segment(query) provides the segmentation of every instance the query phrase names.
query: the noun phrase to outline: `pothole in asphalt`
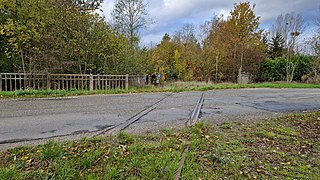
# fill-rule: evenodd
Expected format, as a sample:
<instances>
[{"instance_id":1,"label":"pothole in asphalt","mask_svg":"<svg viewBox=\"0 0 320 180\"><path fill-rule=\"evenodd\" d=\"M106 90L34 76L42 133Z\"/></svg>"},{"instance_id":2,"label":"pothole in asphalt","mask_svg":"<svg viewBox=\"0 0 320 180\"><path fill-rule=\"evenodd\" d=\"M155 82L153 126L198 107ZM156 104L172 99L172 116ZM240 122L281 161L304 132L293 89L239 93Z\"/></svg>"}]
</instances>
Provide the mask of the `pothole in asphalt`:
<instances>
[{"instance_id":1,"label":"pothole in asphalt","mask_svg":"<svg viewBox=\"0 0 320 180\"><path fill-rule=\"evenodd\" d=\"M103 125L105 126L101 125L97 125L99 126L94 126L99 130L103 130L111 127L114 125Z\"/></svg>"},{"instance_id":2,"label":"pothole in asphalt","mask_svg":"<svg viewBox=\"0 0 320 180\"><path fill-rule=\"evenodd\" d=\"M80 131L76 131L71 134L78 134L89 133L91 131L87 130L78 130Z\"/></svg>"},{"instance_id":3,"label":"pothole in asphalt","mask_svg":"<svg viewBox=\"0 0 320 180\"><path fill-rule=\"evenodd\" d=\"M241 104L243 105L251 107L258 109L264 110L272 112L284 113L285 112L299 112L311 110L315 110L320 109L320 104L310 103L289 103L285 102L269 101L265 101L263 102L244 103Z\"/></svg>"},{"instance_id":4,"label":"pothole in asphalt","mask_svg":"<svg viewBox=\"0 0 320 180\"><path fill-rule=\"evenodd\" d=\"M41 134L45 134L50 133L52 134L56 132L58 130L51 130L49 131L41 132Z\"/></svg>"}]
</instances>

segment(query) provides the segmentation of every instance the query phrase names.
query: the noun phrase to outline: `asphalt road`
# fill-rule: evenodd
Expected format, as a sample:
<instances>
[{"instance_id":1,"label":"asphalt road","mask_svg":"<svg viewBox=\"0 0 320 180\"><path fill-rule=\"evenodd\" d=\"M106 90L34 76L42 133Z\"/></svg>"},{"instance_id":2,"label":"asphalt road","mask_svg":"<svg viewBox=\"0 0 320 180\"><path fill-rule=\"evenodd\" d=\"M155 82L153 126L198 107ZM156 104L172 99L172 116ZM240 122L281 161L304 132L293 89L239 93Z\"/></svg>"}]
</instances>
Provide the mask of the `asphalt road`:
<instances>
[{"instance_id":1,"label":"asphalt road","mask_svg":"<svg viewBox=\"0 0 320 180\"><path fill-rule=\"evenodd\" d=\"M79 134L87 132L95 132L123 122L162 99L166 97L159 105L158 107L127 128L125 132L138 134L142 133L155 132L161 129L172 128L183 128L202 92L184 92L175 94L167 93L133 94L121 95L100 95L49 99L4 99L0 100L0 144L25 140L47 138L68 135ZM202 120L213 123L220 123L225 121L246 120L252 120L278 116L284 113L320 110L320 89L237 89L235 90L217 90L205 92L205 99L202 110Z\"/></svg>"},{"instance_id":2,"label":"asphalt road","mask_svg":"<svg viewBox=\"0 0 320 180\"><path fill-rule=\"evenodd\" d=\"M156 94L115 95L87 96L65 98L43 99L26 99L4 100L0 100L0 143L11 142L33 139L46 138L64 135L98 131L117 124L122 123L142 110L163 98L167 94Z\"/></svg>"}]
</instances>

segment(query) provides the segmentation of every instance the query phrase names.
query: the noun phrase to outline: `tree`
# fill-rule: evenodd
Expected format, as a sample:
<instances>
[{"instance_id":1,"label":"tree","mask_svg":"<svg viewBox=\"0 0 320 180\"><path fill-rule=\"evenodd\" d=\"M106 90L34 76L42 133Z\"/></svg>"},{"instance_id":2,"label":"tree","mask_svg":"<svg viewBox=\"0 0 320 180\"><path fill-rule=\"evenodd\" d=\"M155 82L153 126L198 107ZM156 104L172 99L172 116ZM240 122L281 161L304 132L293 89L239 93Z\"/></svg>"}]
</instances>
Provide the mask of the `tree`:
<instances>
[{"instance_id":1,"label":"tree","mask_svg":"<svg viewBox=\"0 0 320 180\"><path fill-rule=\"evenodd\" d=\"M286 71L287 61L286 57L282 56L283 57L277 57L273 59L267 59L262 63L261 74L263 80L272 81L282 81L286 79L287 77ZM292 62L295 62L294 69L295 70L291 71L292 80L297 81L306 80L312 71L312 57L310 56L299 54L297 54L292 57Z\"/></svg>"},{"instance_id":2,"label":"tree","mask_svg":"<svg viewBox=\"0 0 320 180\"><path fill-rule=\"evenodd\" d=\"M232 47L230 44L230 28L229 30L226 22L223 16L219 17L215 16L210 22L206 22L207 30L205 30L206 34L204 39L202 43L203 43L204 59L205 59L204 66L204 71L206 79L211 80L211 77L215 77L215 81L217 82L222 80L226 72L227 71L221 67L226 66L226 60L231 51Z\"/></svg>"},{"instance_id":3,"label":"tree","mask_svg":"<svg viewBox=\"0 0 320 180\"><path fill-rule=\"evenodd\" d=\"M164 35L160 44L158 44L156 48L152 49L151 63L153 67L153 71L158 71L163 74L165 74L168 79L178 79L187 81L194 80L201 80L202 72L200 67L199 69L199 64L201 64L201 59L202 51L200 45L196 39L195 30L195 26L192 24L185 24L177 31L176 31L172 37L168 34Z\"/></svg>"},{"instance_id":4,"label":"tree","mask_svg":"<svg viewBox=\"0 0 320 180\"><path fill-rule=\"evenodd\" d=\"M288 13L284 15L282 15L282 14L278 16L276 22L271 28L271 34L276 37L276 34L280 34L283 38L285 43L285 47L287 51L286 55L287 59L286 74L287 72L287 82L291 82L293 78L294 71L296 68L297 63L296 60L290 57L294 57L295 53L298 53L298 49L297 42L300 34L302 34L305 28L304 22L301 14L297 14L293 12L292 13Z\"/></svg>"},{"instance_id":5,"label":"tree","mask_svg":"<svg viewBox=\"0 0 320 180\"><path fill-rule=\"evenodd\" d=\"M175 44L170 40L172 40L169 34L166 33L163 37L161 42L157 46L153 52L152 54L151 61L150 61L152 65L152 72L158 71L159 68L160 73L164 74L168 79L175 78L176 78L175 69L175 61L174 57L175 51Z\"/></svg>"},{"instance_id":6,"label":"tree","mask_svg":"<svg viewBox=\"0 0 320 180\"><path fill-rule=\"evenodd\" d=\"M317 28L317 29L315 33L311 38L309 42L311 42L312 45L313 53L320 58L320 7L319 5L317 16L315 20L315 24Z\"/></svg>"},{"instance_id":7,"label":"tree","mask_svg":"<svg viewBox=\"0 0 320 180\"><path fill-rule=\"evenodd\" d=\"M280 33L277 33L275 37L272 38L270 43L268 45L268 53L267 51L269 58L271 58L272 59L283 56L284 50L284 43L285 43L283 38Z\"/></svg>"},{"instance_id":8,"label":"tree","mask_svg":"<svg viewBox=\"0 0 320 180\"><path fill-rule=\"evenodd\" d=\"M175 67L175 71L179 79L188 81L193 80L199 79L199 78L196 72L197 72L197 65L200 63L201 59L200 57L202 52L201 51L200 44L199 44L195 34L195 26L192 24L184 24L181 28L180 30L176 31L174 35L173 36L173 41L176 45L175 53L174 57Z\"/></svg>"},{"instance_id":9,"label":"tree","mask_svg":"<svg viewBox=\"0 0 320 180\"><path fill-rule=\"evenodd\" d=\"M308 77L308 81L311 82L316 83L320 83L320 6L319 6L317 14L317 16L314 22L317 28L314 34L307 42L311 47L312 51L311 53L314 55L314 59L312 63L311 71Z\"/></svg>"},{"instance_id":10,"label":"tree","mask_svg":"<svg viewBox=\"0 0 320 180\"><path fill-rule=\"evenodd\" d=\"M244 58L244 53L246 49L254 48L258 51L250 51L253 52L259 52L262 47L262 32L259 28L259 21L260 17L255 15L254 9L256 5L251 6L249 2L244 2L234 5L234 10L231 11L231 17L228 23L232 32L232 44L234 44L234 59L236 62L237 56L237 52L240 51L240 66L238 69L238 76L239 78L243 70L243 66L245 57ZM258 57L261 55L254 55ZM259 60L260 58L256 59ZM257 63L259 62L254 62Z\"/></svg>"},{"instance_id":11,"label":"tree","mask_svg":"<svg viewBox=\"0 0 320 180\"><path fill-rule=\"evenodd\" d=\"M275 24L272 25L270 30L271 34L271 37L275 37L279 33L284 40L285 44L285 46L288 50L297 36L293 36L292 33L297 33L302 34L305 28L305 26L302 15L300 14L296 14L295 12L291 12L284 15L282 14L277 17Z\"/></svg>"},{"instance_id":12,"label":"tree","mask_svg":"<svg viewBox=\"0 0 320 180\"><path fill-rule=\"evenodd\" d=\"M233 35L235 46L235 51L239 45L240 47L240 66L238 75L239 77L242 72L243 67L244 51L245 45L246 45L252 40L255 38L261 38L261 32L257 32L259 25L259 21L260 17L256 16L254 12L255 5L251 6L249 2L245 2L243 3L235 4L234 8L235 9L231 11L231 17L229 22L230 24L233 28ZM234 57L237 57L236 52L235 53Z\"/></svg>"},{"instance_id":13,"label":"tree","mask_svg":"<svg viewBox=\"0 0 320 180\"><path fill-rule=\"evenodd\" d=\"M129 40L131 48L137 46L140 40L139 34L140 30L146 28L147 26L151 21L148 17L147 5L146 4L143 0L117 0L115 4L115 6L112 12L113 23L115 28L119 31L127 36Z\"/></svg>"},{"instance_id":14,"label":"tree","mask_svg":"<svg viewBox=\"0 0 320 180\"><path fill-rule=\"evenodd\" d=\"M118 73L124 73L132 66L128 60L128 56L125 50L128 43L127 39L122 35L114 32L101 16L95 13L96 8L100 7L101 0L4 0L0 2L0 30L1 48L0 71L11 72L52 73Z\"/></svg>"}]
</instances>

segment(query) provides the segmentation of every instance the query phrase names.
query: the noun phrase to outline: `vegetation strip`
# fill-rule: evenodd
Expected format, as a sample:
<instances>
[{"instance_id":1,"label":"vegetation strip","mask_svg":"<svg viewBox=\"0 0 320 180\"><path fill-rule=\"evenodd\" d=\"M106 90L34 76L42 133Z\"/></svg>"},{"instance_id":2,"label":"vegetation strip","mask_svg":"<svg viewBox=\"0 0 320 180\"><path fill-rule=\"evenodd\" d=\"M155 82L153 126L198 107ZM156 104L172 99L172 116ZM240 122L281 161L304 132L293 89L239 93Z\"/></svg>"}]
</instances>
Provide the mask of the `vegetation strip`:
<instances>
[{"instance_id":1,"label":"vegetation strip","mask_svg":"<svg viewBox=\"0 0 320 180\"><path fill-rule=\"evenodd\" d=\"M16 73L21 72L35 74L39 73L78 74L150 74L154 83L166 80L183 80L188 81L197 80L221 82L272 81L295 81L319 83L320 46L319 42L320 30L320 12L312 19L304 20L311 17L308 12L304 17L299 13L278 14L277 19L267 27L260 27L261 19L268 18L258 16L256 12L265 8L265 3L254 4L249 1L235 3L227 18L219 15L210 17L199 17L208 21L200 22L198 27L191 23L184 24L178 29L173 29L175 25L166 30L174 32L162 34L162 39L156 38L158 42L149 44L141 35L150 33L141 31L154 22L151 18L146 0L116 0L110 18L106 19L99 12L102 8L102 0L2 0L0 4L0 72ZM307 24L308 21L315 21L314 25ZM306 6L311 4L298 1ZM0 85L7 83L4 81L0 81ZM208 14L215 14L214 10Z\"/></svg>"},{"instance_id":2,"label":"vegetation strip","mask_svg":"<svg viewBox=\"0 0 320 180\"><path fill-rule=\"evenodd\" d=\"M51 141L47 144L34 147L22 147L0 152L0 179L174 179L185 149L189 145L188 152L185 157L185 162L181 174L181 179L274 179L320 179L320 163L319 159L320 151L320 112L306 114L290 115L279 118L254 122L240 121L207 125L200 123L181 131L165 130L158 135L150 134L142 136L133 136L122 132L114 137L84 139L77 141L58 143Z\"/></svg>"},{"instance_id":3,"label":"vegetation strip","mask_svg":"<svg viewBox=\"0 0 320 180\"><path fill-rule=\"evenodd\" d=\"M3 98L51 98L71 96L87 95L98 94L114 94L137 93L162 92L172 92L195 91L203 91L223 89L230 89L253 88L320 88L320 84L313 84L291 83L286 83L282 82L274 83L266 83L244 84L222 83L216 84L201 82L176 82L172 83L169 83L161 87L148 86L140 88L129 88L129 90L120 89L102 90L90 91L71 89L73 90L29 90L11 91L13 92L5 91L0 91L0 99Z\"/></svg>"}]
</instances>

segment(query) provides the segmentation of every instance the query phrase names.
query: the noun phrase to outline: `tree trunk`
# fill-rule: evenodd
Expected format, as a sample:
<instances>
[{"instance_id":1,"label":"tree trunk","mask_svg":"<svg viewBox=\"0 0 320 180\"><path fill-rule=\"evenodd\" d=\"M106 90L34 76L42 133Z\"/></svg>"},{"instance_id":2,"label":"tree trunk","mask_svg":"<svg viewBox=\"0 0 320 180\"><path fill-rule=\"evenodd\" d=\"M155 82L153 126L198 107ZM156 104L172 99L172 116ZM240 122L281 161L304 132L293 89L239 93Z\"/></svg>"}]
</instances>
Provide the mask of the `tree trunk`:
<instances>
[{"instance_id":1,"label":"tree trunk","mask_svg":"<svg viewBox=\"0 0 320 180\"><path fill-rule=\"evenodd\" d=\"M215 65L216 65L215 69L216 73L216 78L215 79L217 83L218 81L218 68L219 58L220 57L216 56L216 61Z\"/></svg>"},{"instance_id":2,"label":"tree trunk","mask_svg":"<svg viewBox=\"0 0 320 180\"><path fill-rule=\"evenodd\" d=\"M290 82L294 81L293 80L294 74L297 64L298 63L295 63L292 68L290 79L289 83Z\"/></svg>"},{"instance_id":3,"label":"tree trunk","mask_svg":"<svg viewBox=\"0 0 320 180\"><path fill-rule=\"evenodd\" d=\"M25 66L24 53L22 52L19 54L21 55L21 59L22 63L23 73L26 73Z\"/></svg>"},{"instance_id":4,"label":"tree trunk","mask_svg":"<svg viewBox=\"0 0 320 180\"><path fill-rule=\"evenodd\" d=\"M240 67L238 73L238 83L241 84L242 82L242 76L243 62L244 52L244 48L242 44L241 54L240 59Z\"/></svg>"},{"instance_id":5,"label":"tree trunk","mask_svg":"<svg viewBox=\"0 0 320 180\"><path fill-rule=\"evenodd\" d=\"M289 78L290 74L289 61L290 56L288 54L286 65L286 79L288 84L290 81L290 76Z\"/></svg>"}]
</instances>

